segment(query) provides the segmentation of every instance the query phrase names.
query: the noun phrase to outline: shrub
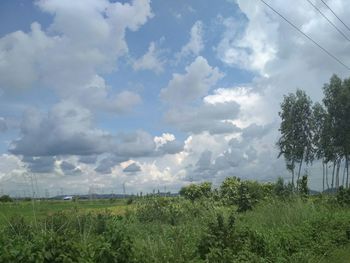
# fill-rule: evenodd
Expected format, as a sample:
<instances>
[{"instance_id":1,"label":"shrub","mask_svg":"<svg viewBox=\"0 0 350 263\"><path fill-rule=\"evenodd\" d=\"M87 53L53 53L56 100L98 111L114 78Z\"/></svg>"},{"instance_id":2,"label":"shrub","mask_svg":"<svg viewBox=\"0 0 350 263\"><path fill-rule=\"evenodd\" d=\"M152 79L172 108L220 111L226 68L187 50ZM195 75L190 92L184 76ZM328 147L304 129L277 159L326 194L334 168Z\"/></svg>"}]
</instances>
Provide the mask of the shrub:
<instances>
[{"instance_id":1,"label":"shrub","mask_svg":"<svg viewBox=\"0 0 350 263\"><path fill-rule=\"evenodd\" d=\"M286 186L282 177L279 177L274 185L273 189L273 193L278 197L284 199L290 198L291 197L293 193L293 189L292 184L287 184Z\"/></svg>"},{"instance_id":2,"label":"shrub","mask_svg":"<svg viewBox=\"0 0 350 263\"><path fill-rule=\"evenodd\" d=\"M238 204L237 212L244 212L250 210L252 210L253 206L253 202L254 203L257 201L253 199L250 193L247 185L249 184L245 183L241 183L238 189L238 195L237 206Z\"/></svg>"},{"instance_id":3,"label":"shrub","mask_svg":"<svg viewBox=\"0 0 350 263\"><path fill-rule=\"evenodd\" d=\"M224 203L232 205L232 204L236 204L238 199L238 191L240 184L240 178L234 177L227 177L222 183L220 187L220 192L222 200L223 198Z\"/></svg>"},{"instance_id":4,"label":"shrub","mask_svg":"<svg viewBox=\"0 0 350 263\"><path fill-rule=\"evenodd\" d=\"M303 198L307 198L309 194L308 181L308 177L307 175L303 175L301 179L297 182L298 187L298 191L301 197Z\"/></svg>"},{"instance_id":5,"label":"shrub","mask_svg":"<svg viewBox=\"0 0 350 263\"><path fill-rule=\"evenodd\" d=\"M0 198L0 202L13 202L13 199L8 195L2 195Z\"/></svg>"},{"instance_id":6,"label":"shrub","mask_svg":"<svg viewBox=\"0 0 350 263\"><path fill-rule=\"evenodd\" d=\"M346 189L342 186L340 186L336 195L336 199L339 204L343 206L350 205L350 188Z\"/></svg>"},{"instance_id":7,"label":"shrub","mask_svg":"<svg viewBox=\"0 0 350 263\"><path fill-rule=\"evenodd\" d=\"M197 184L191 184L187 186L182 187L180 191L179 190L179 194L189 200L193 201L197 199L203 198L207 198L211 197L212 193L211 191L212 185L210 182L203 182L205 183Z\"/></svg>"}]
</instances>

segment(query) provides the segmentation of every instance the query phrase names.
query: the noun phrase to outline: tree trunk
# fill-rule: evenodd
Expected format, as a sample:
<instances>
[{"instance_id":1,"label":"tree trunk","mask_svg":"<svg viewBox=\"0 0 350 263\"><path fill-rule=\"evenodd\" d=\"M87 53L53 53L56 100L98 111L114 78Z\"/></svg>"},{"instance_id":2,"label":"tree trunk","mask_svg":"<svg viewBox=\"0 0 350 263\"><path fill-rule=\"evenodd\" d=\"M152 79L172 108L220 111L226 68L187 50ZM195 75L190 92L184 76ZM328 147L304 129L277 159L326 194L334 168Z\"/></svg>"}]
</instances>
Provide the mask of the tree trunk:
<instances>
[{"instance_id":1,"label":"tree trunk","mask_svg":"<svg viewBox=\"0 0 350 263\"><path fill-rule=\"evenodd\" d=\"M326 181L327 189L329 189L329 185L328 172L328 161L326 164Z\"/></svg>"},{"instance_id":2,"label":"tree trunk","mask_svg":"<svg viewBox=\"0 0 350 263\"><path fill-rule=\"evenodd\" d=\"M331 184L331 188L333 192L334 184L334 178L335 172L336 162L334 159L333 164L332 179Z\"/></svg>"},{"instance_id":3,"label":"tree trunk","mask_svg":"<svg viewBox=\"0 0 350 263\"><path fill-rule=\"evenodd\" d=\"M322 169L323 167L322 172L323 172L322 175L323 175L322 180L322 192L324 192L325 188L325 164L323 159L322 162Z\"/></svg>"},{"instance_id":4,"label":"tree trunk","mask_svg":"<svg viewBox=\"0 0 350 263\"><path fill-rule=\"evenodd\" d=\"M336 180L335 185L337 191L339 187L339 173L340 169L341 159L338 159L337 164L336 174L336 178L335 178Z\"/></svg>"},{"instance_id":5,"label":"tree trunk","mask_svg":"<svg viewBox=\"0 0 350 263\"><path fill-rule=\"evenodd\" d=\"M294 158L292 161L292 188L294 192L294 186L295 188L294 183Z\"/></svg>"},{"instance_id":6,"label":"tree trunk","mask_svg":"<svg viewBox=\"0 0 350 263\"><path fill-rule=\"evenodd\" d=\"M297 181L297 187L298 189L300 177L301 169L303 163L303 159L302 158L299 164L298 174Z\"/></svg>"},{"instance_id":7,"label":"tree trunk","mask_svg":"<svg viewBox=\"0 0 350 263\"><path fill-rule=\"evenodd\" d=\"M346 170L346 166L347 164L345 159L343 173L342 180L342 184L341 184L344 188L345 186L345 180Z\"/></svg>"},{"instance_id":8,"label":"tree trunk","mask_svg":"<svg viewBox=\"0 0 350 263\"><path fill-rule=\"evenodd\" d=\"M346 157L346 163L347 175L346 184L346 188L350 187L349 186L349 159L347 154Z\"/></svg>"}]
</instances>

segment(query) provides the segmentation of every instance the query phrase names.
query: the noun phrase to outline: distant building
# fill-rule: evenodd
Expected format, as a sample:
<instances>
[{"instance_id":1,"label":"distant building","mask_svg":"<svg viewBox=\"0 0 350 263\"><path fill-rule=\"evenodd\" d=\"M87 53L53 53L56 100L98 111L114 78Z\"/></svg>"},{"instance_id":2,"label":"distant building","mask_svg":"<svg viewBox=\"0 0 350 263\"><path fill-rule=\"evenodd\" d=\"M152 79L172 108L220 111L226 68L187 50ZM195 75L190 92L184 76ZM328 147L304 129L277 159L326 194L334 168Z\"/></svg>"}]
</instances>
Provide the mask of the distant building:
<instances>
[{"instance_id":1,"label":"distant building","mask_svg":"<svg viewBox=\"0 0 350 263\"><path fill-rule=\"evenodd\" d=\"M73 196L66 196L62 199L68 201L69 201L73 200Z\"/></svg>"}]
</instances>

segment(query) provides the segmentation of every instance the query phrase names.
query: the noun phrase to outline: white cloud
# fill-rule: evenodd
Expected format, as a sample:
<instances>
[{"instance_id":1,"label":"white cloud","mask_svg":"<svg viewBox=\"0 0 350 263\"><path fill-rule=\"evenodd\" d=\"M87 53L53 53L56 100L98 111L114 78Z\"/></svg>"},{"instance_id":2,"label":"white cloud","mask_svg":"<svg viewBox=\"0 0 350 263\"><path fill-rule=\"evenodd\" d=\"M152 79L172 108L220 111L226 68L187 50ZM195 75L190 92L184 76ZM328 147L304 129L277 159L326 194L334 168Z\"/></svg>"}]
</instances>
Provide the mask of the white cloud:
<instances>
[{"instance_id":1,"label":"white cloud","mask_svg":"<svg viewBox=\"0 0 350 263\"><path fill-rule=\"evenodd\" d=\"M182 74L174 73L166 88L161 90L161 98L168 103L174 105L188 103L200 98L207 94L208 90L224 75L218 69L210 66L205 58L199 55L190 65L186 67L186 73Z\"/></svg>"},{"instance_id":2,"label":"white cloud","mask_svg":"<svg viewBox=\"0 0 350 263\"><path fill-rule=\"evenodd\" d=\"M53 15L53 23L44 31L37 22L32 24L29 33L18 31L9 34L0 39L0 88L6 91L21 88L30 88L34 86L42 86L54 89L57 94L64 98L74 96L78 99L82 97L82 93L89 94L92 90L94 95L97 95L101 105L105 102L110 105L114 102L108 102L107 97L126 97L126 92L120 95L107 92L103 79L99 74L110 72L116 69L118 59L129 51L125 38L126 30L136 31L153 16L149 0L135 0L130 3L125 3L94 0L84 1L80 0L72 2L70 1L44 0L37 2L38 8ZM118 106L106 106L110 110L121 111ZM138 95L133 95L132 102L139 101ZM97 80L100 84L98 89L94 89ZM132 93L127 93L129 99Z\"/></svg>"},{"instance_id":3,"label":"white cloud","mask_svg":"<svg viewBox=\"0 0 350 263\"><path fill-rule=\"evenodd\" d=\"M164 66L166 62L165 59L161 58L161 51L155 49L157 48L154 42L151 42L149 46L148 50L143 56L138 59L134 61L133 66L134 70L149 70L153 71L158 74L163 72L164 70Z\"/></svg>"},{"instance_id":4,"label":"white cloud","mask_svg":"<svg viewBox=\"0 0 350 263\"><path fill-rule=\"evenodd\" d=\"M190 38L188 43L182 47L180 52L176 54L177 60L181 59L183 57L190 55L198 56L203 49L204 49L203 36L203 25L202 21L196 21L192 27L190 33Z\"/></svg>"},{"instance_id":5,"label":"white cloud","mask_svg":"<svg viewBox=\"0 0 350 263\"><path fill-rule=\"evenodd\" d=\"M167 112L165 114L164 118L166 122L173 125L179 129L186 132L193 133L200 133L207 130L211 134L216 134L231 133L238 132L240 129L233 124L231 120L236 119L239 112L239 105L234 102L225 102L214 104L204 103L199 106L195 107L184 107L171 109Z\"/></svg>"}]
</instances>

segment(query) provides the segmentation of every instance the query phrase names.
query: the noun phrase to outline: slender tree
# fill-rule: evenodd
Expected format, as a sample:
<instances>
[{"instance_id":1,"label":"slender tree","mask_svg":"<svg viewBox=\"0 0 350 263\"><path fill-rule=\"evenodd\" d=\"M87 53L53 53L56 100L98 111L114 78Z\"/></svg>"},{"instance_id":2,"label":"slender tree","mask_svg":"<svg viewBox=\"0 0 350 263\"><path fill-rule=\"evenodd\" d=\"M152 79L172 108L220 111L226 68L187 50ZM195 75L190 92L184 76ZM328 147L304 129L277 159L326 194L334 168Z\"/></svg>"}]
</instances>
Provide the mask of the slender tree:
<instances>
[{"instance_id":1,"label":"slender tree","mask_svg":"<svg viewBox=\"0 0 350 263\"><path fill-rule=\"evenodd\" d=\"M325 189L325 184L329 185L328 184L327 172L328 166L327 168L328 163L326 162L325 153L328 144L328 140L327 135L325 123L326 122L327 114L323 106L319 103L315 103L313 107L313 144L314 157L322 162L322 186L323 192Z\"/></svg>"},{"instance_id":2,"label":"slender tree","mask_svg":"<svg viewBox=\"0 0 350 263\"><path fill-rule=\"evenodd\" d=\"M292 184L294 189L295 165L298 164L297 183L299 180L302 166L304 161L309 164L313 160L312 133L313 124L312 119L312 101L306 94L304 91L298 89L295 94L291 93L287 96L284 96L284 100L281 104L281 111L278 113L281 118L280 132L281 136L277 143L280 151L279 156L283 155L286 161L287 168L292 172Z\"/></svg>"}]
</instances>

